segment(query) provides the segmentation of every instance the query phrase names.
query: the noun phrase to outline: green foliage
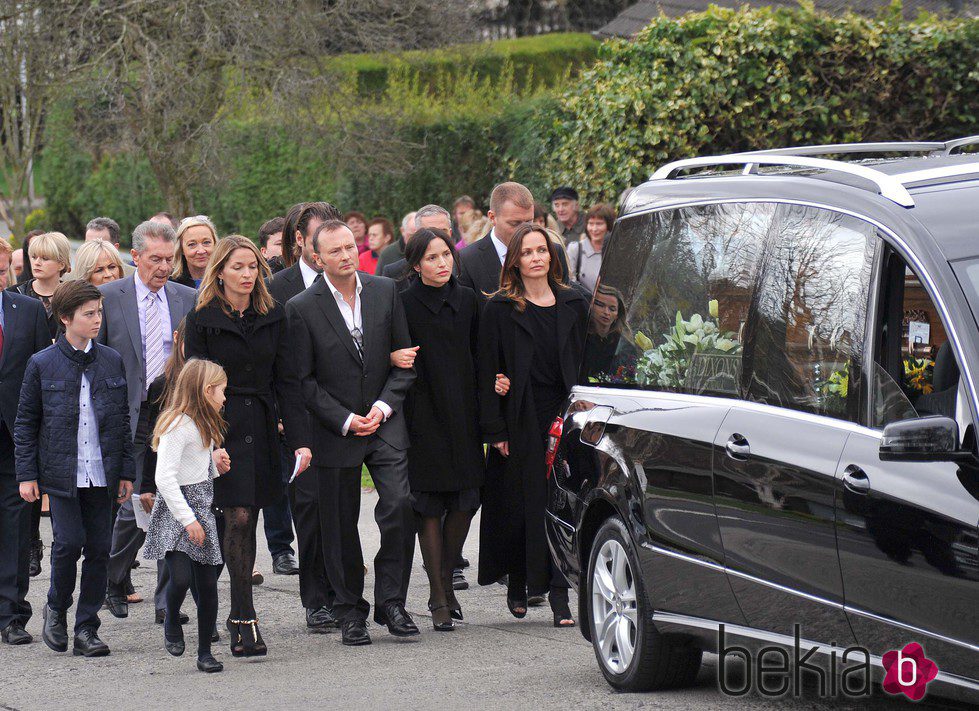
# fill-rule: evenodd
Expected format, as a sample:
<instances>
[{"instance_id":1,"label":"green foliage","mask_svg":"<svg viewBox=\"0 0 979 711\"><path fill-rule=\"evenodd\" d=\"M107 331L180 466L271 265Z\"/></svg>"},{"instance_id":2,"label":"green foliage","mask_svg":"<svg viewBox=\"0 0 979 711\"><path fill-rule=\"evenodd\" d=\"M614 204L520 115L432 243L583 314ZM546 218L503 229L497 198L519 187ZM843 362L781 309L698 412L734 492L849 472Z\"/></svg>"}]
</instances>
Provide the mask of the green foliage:
<instances>
[{"instance_id":1,"label":"green foliage","mask_svg":"<svg viewBox=\"0 0 979 711\"><path fill-rule=\"evenodd\" d=\"M440 82L451 81L463 74L474 72L479 79L492 78L499 74L504 63L509 61L518 76L543 77L550 87L557 84L565 71L589 65L596 58L599 42L586 33L557 33L547 35L456 46L435 50L422 50L399 53L344 55L328 62L327 66L341 73L354 75L358 93L365 97L381 96L388 87L390 76L398 71L415 75L422 85L435 86Z\"/></svg>"},{"instance_id":2,"label":"green foliage","mask_svg":"<svg viewBox=\"0 0 979 711\"><path fill-rule=\"evenodd\" d=\"M25 233L35 229L49 229L49 224L46 209L40 208L32 211L25 217Z\"/></svg>"},{"instance_id":3,"label":"green foliage","mask_svg":"<svg viewBox=\"0 0 979 711\"><path fill-rule=\"evenodd\" d=\"M725 9L716 7L678 19L659 17L632 42L612 41L602 46L599 61L561 98L559 118L547 127L554 149L544 167L558 182L577 185L586 202L615 198L622 189L646 180L654 168L667 160L704 154L804 144L906 139L937 139L974 133L979 105L979 20L941 20L927 15L908 22L894 8L875 19L852 14L820 15L809 4L798 8Z\"/></svg>"}]
</instances>

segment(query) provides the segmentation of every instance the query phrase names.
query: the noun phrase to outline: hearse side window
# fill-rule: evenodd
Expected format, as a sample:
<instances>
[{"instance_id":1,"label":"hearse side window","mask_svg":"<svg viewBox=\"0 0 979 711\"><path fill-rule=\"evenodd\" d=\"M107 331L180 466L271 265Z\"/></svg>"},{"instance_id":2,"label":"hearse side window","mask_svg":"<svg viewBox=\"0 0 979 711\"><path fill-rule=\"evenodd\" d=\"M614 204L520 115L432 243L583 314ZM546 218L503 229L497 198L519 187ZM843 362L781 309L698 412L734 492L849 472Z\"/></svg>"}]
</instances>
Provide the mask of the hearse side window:
<instances>
[{"instance_id":1,"label":"hearse side window","mask_svg":"<svg viewBox=\"0 0 979 711\"><path fill-rule=\"evenodd\" d=\"M870 421L871 427L880 428L894 421L932 415L956 418L960 373L956 357L938 310L919 277L898 254L888 249L882 272L878 327L875 334L877 346L873 385L873 399ZM967 273L957 268L956 273L961 283ZM971 301L970 287L965 283L965 290Z\"/></svg>"},{"instance_id":2,"label":"hearse side window","mask_svg":"<svg viewBox=\"0 0 979 711\"><path fill-rule=\"evenodd\" d=\"M584 382L652 390L739 397L742 378L741 332L751 305L761 250L775 219L775 203L727 203L656 212L617 224L615 244L605 261L592 308L582 372Z\"/></svg>"},{"instance_id":3,"label":"hearse side window","mask_svg":"<svg viewBox=\"0 0 979 711\"><path fill-rule=\"evenodd\" d=\"M780 205L776 218L776 225L764 253L744 344L746 395L748 400L853 421L860 421L858 389L866 328L866 312L876 239L873 226L858 219L827 210L795 205Z\"/></svg>"}]
</instances>

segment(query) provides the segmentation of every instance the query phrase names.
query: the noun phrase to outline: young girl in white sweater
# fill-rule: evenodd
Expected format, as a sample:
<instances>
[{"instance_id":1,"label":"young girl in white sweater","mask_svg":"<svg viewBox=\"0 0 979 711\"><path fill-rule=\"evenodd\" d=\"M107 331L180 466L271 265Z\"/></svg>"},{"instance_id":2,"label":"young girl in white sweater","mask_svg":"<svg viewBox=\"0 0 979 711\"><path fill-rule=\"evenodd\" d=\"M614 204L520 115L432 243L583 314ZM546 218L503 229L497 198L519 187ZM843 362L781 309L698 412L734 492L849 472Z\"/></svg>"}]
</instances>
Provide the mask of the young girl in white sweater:
<instances>
[{"instance_id":1,"label":"young girl in white sweater","mask_svg":"<svg viewBox=\"0 0 979 711\"><path fill-rule=\"evenodd\" d=\"M221 366L207 360L191 359L183 367L154 429L152 444L158 455L155 477L158 492L148 527L144 557L148 559L164 559L170 575L166 599L165 648L173 656L182 656L185 646L178 613L192 583L196 587L198 612L198 669L205 672L221 672L224 666L211 655L210 641L218 613L217 576L222 561L214 514L211 509L213 498L213 480L218 474L214 459L227 457L226 451L213 449L222 445L225 425L220 413L225 400L226 375Z\"/></svg>"}]
</instances>

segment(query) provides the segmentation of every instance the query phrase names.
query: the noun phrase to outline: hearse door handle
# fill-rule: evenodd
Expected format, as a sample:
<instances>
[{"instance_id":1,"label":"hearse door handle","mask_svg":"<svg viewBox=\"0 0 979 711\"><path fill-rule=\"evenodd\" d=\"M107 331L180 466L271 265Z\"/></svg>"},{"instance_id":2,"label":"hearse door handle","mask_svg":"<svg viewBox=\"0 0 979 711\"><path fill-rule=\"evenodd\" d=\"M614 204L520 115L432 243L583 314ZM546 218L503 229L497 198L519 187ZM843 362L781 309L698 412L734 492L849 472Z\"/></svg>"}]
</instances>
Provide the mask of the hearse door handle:
<instances>
[{"instance_id":1,"label":"hearse door handle","mask_svg":"<svg viewBox=\"0 0 979 711\"><path fill-rule=\"evenodd\" d=\"M748 441L742 435L735 433L728 440L725 446L728 455L733 459L741 461L747 460L750 455L750 447Z\"/></svg>"},{"instance_id":2,"label":"hearse door handle","mask_svg":"<svg viewBox=\"0 0 979 711\"><path fill-rule=\"evenodd\" d=\"M843 473L843 485L849 491L855 494L865 495L869 493L871 488L869 479L864 471L859 467L855 465L848 465Z\"/></svg>"}]
</instances>

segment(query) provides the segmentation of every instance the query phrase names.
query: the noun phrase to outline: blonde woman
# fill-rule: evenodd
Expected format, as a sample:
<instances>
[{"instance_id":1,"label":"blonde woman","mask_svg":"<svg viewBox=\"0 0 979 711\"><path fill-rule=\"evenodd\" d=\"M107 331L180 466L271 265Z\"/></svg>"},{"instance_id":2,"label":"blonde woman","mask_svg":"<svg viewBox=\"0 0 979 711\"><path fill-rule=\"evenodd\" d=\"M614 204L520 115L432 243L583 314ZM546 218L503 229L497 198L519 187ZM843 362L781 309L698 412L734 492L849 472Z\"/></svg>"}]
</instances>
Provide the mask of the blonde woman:
<instances>
[{"instance_id":1,"label":"blonde woman","mask_svg":"<svg viewBox=\"0 0 979 711\"><path fill-rule=\"evenodd\" d=\"M110 242L103 240L86 241L76 250L73 272L74 278L86 281L95 286L99 286L108 282L122 278L124 270L123 263L118 249Z\"/></svg>"},{"instance_id":2,"label":"blonde woman","mask_svg":"<svg viewBox=\"0 0 979 711\"><path fill-rule=\"evenodd\" d=\"M13 288L20 293L40 300L45 308L52 342L56 339L61 325L52 313L51 298L65 274L71 271L71 251L70 244L66 236L59 232L48 232L32 238L28 251L33 277Z\"/></svg>"},{"instance_id":3,"label":"blonde woman","mask_svg":"<svg viewBox=\"0 0 979 711\"><path fill-rule=\"evenodd\" d=\"M199 215L183 219L177 229L177 244L175 254L174 269L171 279L176 282L195 289L199 288L212 253L218 240L215 226L207 216Z\"/></svg>"}]
</instances>

